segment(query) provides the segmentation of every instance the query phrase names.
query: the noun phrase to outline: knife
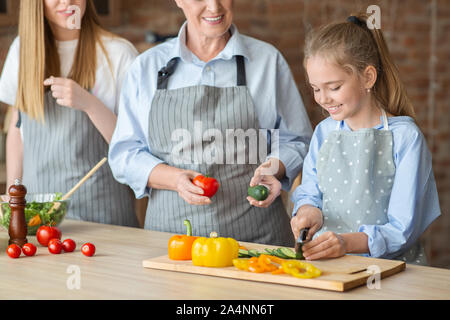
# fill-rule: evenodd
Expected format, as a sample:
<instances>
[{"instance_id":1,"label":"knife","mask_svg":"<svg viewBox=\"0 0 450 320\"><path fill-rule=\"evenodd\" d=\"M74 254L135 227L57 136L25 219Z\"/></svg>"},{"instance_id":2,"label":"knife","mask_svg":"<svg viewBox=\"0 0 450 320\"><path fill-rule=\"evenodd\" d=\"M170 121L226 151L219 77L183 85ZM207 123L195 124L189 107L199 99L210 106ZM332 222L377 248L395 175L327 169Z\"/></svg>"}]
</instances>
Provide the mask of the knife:
<instances>
[{"instance_id":1,"label":"knife","mask_svg":"<svg viewBox=\"0 0 450 320\"><path fill-rule=\"evenodd\" d=\"M301 229L295 245L296 259L300 259L302 260L304 259L302 251L302 248L303 244L304 244L310 241L311 240L306 240L308 232L309 232L309 228L304 228L302 229Z\"/></svg>"}]
</instances>

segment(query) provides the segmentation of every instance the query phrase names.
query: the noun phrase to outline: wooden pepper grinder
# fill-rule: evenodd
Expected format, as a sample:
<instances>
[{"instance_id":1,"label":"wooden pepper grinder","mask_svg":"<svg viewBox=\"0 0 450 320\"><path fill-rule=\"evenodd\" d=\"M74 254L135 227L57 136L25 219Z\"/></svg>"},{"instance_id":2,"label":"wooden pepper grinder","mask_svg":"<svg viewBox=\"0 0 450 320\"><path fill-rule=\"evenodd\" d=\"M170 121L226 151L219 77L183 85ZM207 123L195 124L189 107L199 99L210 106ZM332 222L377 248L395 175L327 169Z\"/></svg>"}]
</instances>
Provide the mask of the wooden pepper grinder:
<instances>
[{"instance_id":1,"label":"wooden pepper grinder","mask_svg":"<svg viewBox=\"0 0 450 320\"><path fill-rule=\"evenodd\" d=\"M24 212L26 204L25 196L27 191L24 185L22 185L20 179L16 179L14 184L10 186L8 192L10 197L9 204L11 209L11 213L9 229L9 244L15 244L21 247L28 242L26 237L27 235L27 226Z\"/></svg>"}]
</instances>

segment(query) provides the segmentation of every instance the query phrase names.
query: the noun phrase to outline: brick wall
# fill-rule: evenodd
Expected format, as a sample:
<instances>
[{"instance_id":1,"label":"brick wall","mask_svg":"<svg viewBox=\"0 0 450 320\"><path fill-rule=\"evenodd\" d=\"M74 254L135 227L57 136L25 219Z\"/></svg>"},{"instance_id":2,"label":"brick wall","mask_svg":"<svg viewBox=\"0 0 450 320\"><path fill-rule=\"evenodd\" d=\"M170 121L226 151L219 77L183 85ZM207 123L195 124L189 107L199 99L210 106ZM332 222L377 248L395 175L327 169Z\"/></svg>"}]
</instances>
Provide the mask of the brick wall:
<instances>
[{"instance_id":1,"label":"brick wall","mask_svg":"<svg viewBox=\"0 0 450 320\"><path fill-rule=\"evenodd\" d=\"M291 67L312 123L314 126L324 118L320 108L314 103L310 90L306 85L302 65L302 46L306 30L336 20L342 20L352 12L365 11L369 5L376 4L381 8L381 26L416 110L419 124L423 131L433 155L433 165L438 187L441 207L443 214L426 232L424 238L430 262L433 266L450 268L450 219L447 213L450 208L450 103L450 2L446 0L411 0L403 1L397 0L371 1L327 0L235 0L235 23L241 32L268 42L276 46L283 54ZM162 34L176 34L184 19L182 12L176 6L174 0L122 0L122 25L110 29L132 41L141 51L149 46L144 42L145 32L150 30ZM13 29L0 29L0 68L8 46L12 39Z\"/></svg>"}]
</instances>

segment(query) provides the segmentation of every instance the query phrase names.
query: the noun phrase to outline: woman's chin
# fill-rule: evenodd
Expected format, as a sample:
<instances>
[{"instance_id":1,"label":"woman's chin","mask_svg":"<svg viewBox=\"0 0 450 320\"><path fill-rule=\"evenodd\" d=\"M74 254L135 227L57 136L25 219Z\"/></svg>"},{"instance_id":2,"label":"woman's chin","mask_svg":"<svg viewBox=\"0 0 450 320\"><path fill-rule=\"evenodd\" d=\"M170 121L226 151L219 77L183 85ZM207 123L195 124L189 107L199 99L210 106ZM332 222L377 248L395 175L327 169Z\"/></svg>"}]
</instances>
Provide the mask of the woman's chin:
<instances>
[{"instance_id":1,"label":"woman's chin","mask_svg":"<svg viewBox=\"0 0 450 320\"><path fill-rule=\"evenodd\" d=\"M209 24L205 22L203 22L202 27L202 33L205 35L209 38L219 38L224 36L229 30L231 26L231 23L227 23L223 22L218 24Z\"/></svg>"}]
</instances>

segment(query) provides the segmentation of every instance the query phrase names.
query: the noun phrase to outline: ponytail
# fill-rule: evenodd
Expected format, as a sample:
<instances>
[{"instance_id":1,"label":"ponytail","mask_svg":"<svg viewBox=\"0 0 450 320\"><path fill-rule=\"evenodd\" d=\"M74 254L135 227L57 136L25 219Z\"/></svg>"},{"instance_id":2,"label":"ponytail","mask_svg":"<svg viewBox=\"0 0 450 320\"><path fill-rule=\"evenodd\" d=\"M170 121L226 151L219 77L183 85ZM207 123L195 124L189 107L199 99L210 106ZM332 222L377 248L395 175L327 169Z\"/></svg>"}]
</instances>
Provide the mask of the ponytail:
<instances>
[{"instance_id":1,"label":"ponytail","mask_svg":"<svg viewBox=\"0 0 450 320\"><path fill-rule=\"evenodd\" d=\"M403 83L402 83L398 69L394 62L387 45L382 32L381 29L374 28L369 30L373 37L378 53L380 66L379 67L381 72L377 75L381 78L375 82L374 93L375 97L386 110L393 115L402 116L411 116L415 121L415 112L412 104L407 94ZM363 21L367 21L366 17Z\"/></svg>"}]
</instances>

